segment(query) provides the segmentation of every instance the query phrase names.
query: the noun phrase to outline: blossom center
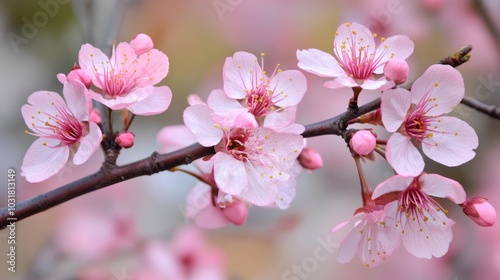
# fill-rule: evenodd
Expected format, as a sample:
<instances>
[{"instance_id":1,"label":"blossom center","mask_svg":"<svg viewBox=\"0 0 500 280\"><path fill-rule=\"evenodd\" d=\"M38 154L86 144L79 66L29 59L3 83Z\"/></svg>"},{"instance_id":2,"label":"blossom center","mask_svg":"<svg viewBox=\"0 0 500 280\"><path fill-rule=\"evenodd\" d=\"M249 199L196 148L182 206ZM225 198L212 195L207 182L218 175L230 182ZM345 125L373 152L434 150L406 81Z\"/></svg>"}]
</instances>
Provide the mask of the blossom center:
<instances>
[{"instance_id":1,"label":"blossom center","mask_svg":"<svg viewBox=\"0 0 500 280\"><path fill-rule=\"evenodd\" d=\"M269 109L273 107L274 103L272 99L272 92L267 90L267 86L265 84L261 84L260 86L251 90L247 95L245 99L245 104L249 112L256 116L265 116Z\"/></svg>"},{"instance_id":2,"label":"blossom center","mask_svg":"<svg viewBox=\"0 0 500 280\"><path fill-rule=\"evenodd\" d=\"M240 128L232 128L225 136L224 146L227 153L231 155L235 158L242 161L248 161L248 153L246 150L245 143L249 136L249 130L244 129Z\"/></svg>"},{"instance_id":3,"label":"blossom center","mask_svg":"<svg viewBox=\"0 0 500 280\"><path fill-rule=\"evenodd\" d=\"M405 215L406 220L412 221L416 221L419 225L423 222L427 222L430 218L434 221L438 218L435 211L442 211L447 214L447 210L443 209L438 203L422 191L420 186L418 182L418 177L416 177L408 188L404 191L399 200L399 207L400 219L396 222L396 227Z\"/></svg>"},{"instance_id":4,"label":"blossom center","mask_svg":"<svg viewBox=\"0 0 500 280\"><path fill-rule=\"evenodd\" d=\"M340 47L340 54L337 47L335 49L335 53L339 61L341 67L345 70L348 75L356 80L365 80L371 78L377 68L384 63L383 58L389 49L387 45L384 45L383 51L378 54L376 53L377 47L366 44L363 37L358 37L357 31L351 30L351 37L346 38L346 40L342 41ZM382 37L382 42L385 40Z\"/></svg>"},{"instance_id":5,"label":"blossom center","mask_svg":"<svg viewBox=\"0 0 500 280\"><path fill-rule=\"evenodd\" d=\"M37 115L32 116L33 121L32 128L36 133L30 133L33 135L41 137L60 140L64 145L69 146L78 142L88 131L88 124L81 122L63 105L52 102L51 105L55 107L57 114L39 111L38 110Z\"/></svg>"}]
</instances>

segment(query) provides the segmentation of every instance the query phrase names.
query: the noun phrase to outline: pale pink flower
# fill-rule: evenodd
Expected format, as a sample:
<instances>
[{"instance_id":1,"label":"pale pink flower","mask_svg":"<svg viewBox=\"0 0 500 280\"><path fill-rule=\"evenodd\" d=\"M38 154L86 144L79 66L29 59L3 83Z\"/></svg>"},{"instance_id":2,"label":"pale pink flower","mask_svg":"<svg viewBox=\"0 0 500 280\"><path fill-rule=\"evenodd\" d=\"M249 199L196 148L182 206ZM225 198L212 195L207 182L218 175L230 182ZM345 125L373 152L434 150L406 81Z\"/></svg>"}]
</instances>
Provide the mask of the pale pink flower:
<instances>
[{"instance_id":1,"label":"pale pink flower","mask_svg":"<svg viewBox=\"0 0 500 280\"><path fill-rule=\"evenodd\" d=\"M406 81L409 71L409 67L407 62L403 59L391 59L386 64L384 68L384 74L386 78L390 81L395 81L393 82L397 85L404 83Z\"/></svg>"},{"instance_id":2,"label":"pale pink flower","mask_svg":"<svg viewBox=\"0 0 500 280\"><path fill-rule=\"evenodd\" d=\"M225 271L226 264L225 257L222 251L209 245L201 231L191 227L179 229L169 244L158 241L148 242L145 247L143 255L141 260L141 264L133 275L135 280L162 280L166 279L173 280L220 280L227 279Z\"/></svg>"},{"instance_id":3,"label":"pale pink flower","mask_svg":"<svg viewBox=\"0 0 500 280\"><path fill-rule=\"evenodd\" d=\"M340 223L332 229L333 233L345 227L351 230L341 242L337 257L337 261L342 264L350 262L357 252L363 264L367 267L373 268L378 265L388 257L399 246L400 240L394 237L393 232L389 230L384 222L385 215L384 206L373 203L358 209L355 214L350 220Z\"/></svg>"},{"instance_id":4,"label":"pale pink flower","mask_svg":"<svg viewBox=\"0 0 500 280\"><path fill-rule=\"evenodd\" d=\"M115 140L115 141L119 146L127 149L128 148L132 147L134 143L135 134L132 132L127 132L129 131L125 132L122 132L118 134Z\"/></svg>"},{"instance_id":5,"label":"pale pink flower","mask_svg":"<svg viewBox=\"0 0 500 280\"><path fill-rule=\"evenodd\" d=\"M472 159L475 155L474 149L478 147L478 138L473 128L465 122L454 117L443 116L458 106L464 95L464 85L462 76L456 69L445 65L432 65L423 75L414 82L411 92L402 88L387 90L382 94L381 99L382 120L386 129L390 132L398 132L391 135L386 148L386 157L388 161L398 174L408 176L415 176L421 173L424 167L424 160L416 147L421 145L423 151L427 156L435 161L450 167L462 164Z\"/></svg>"},{"instance_id":6,"label":"pale pink flower","mask_svg":"<svg viewBox=\"0 0 500 280\"><path fill-rule=\"evenodd\" d=\"M349 22L341 25L337 30L334 41L334 51L336 58L329 54L317 49L297 50L298 67L306 71L322 77L335 77L335 79L324 83L325 87L334 89L344 87L360 87L364 89L385 89L390 88L395 85L393 81L388 81L385 76L381 76L386 63L392 59L406 59L413 52L414 46L413 42L406 36L402 35L397 35L386 39L382 38L380 44L377 46L374 39L377 35L371 33L369 29L362 25L354 22L350 23Z\"/></svg>"},{"instance_id":7,"label":"pale pink flower","mask_svg":"<svg viewBox=\"0 0 500 280\"><path fill-rule=\"evenodd\" d=\"M489 203L487 198L478 196L471 199L467 198L465 202L461 205L463 212L477 224L486 227L493 226L495 222L496 218L496 212L494 207Z\"/></svg>"},{"instance_id":8,"label":"pale pink flower","mask_svg":"<svg viewBox=\"0 0 500 280\"><path fill-rule=\"evenodd\" d=\"M385 208L386 216L384 220L385 226L398 235L407 251L417 257L422 258L441 257L448 251L449 245L453 237L451 228L454 222L446 216L447 211L433 199L430 196L440 197L449 199L455 203L460 204L464 202L466 198L465 192L462 186L457 182L439 175L423 173L417 177L396 175L378 185L374 191L372 198L376 199L385 194L391 193L395 193L399 195L398 199L386 204Z\"/></svg>"},{"instance_id":9,"label":"pale pink flower","mask_svg":"<svg viewBox=\"0 0 500 280\"><path fill-rule=\"evenodd\" d=\"M169 67L169 62L167 56L157 49L153 49L141 55L137 55L133 47L126 42L122 42L113 48L113 52L110 60L101 50L89 44L82 45L79 54L79 65L91 78L94 85L102 91L102 93L91 91L91 95L93 99L101 103L114 110L124 109L125 108L138 115L152 115L164 112L170 104L172 96L170 89L166 86L153 87L159 82L166 77Z\"/></svg>"},{"instance_id":10,"label":"pale pink flower","mask_svg":"<svg viewBox=\"0 0 500 280\"><path fill-rule=\"evenodd\" d=\"M254 119L256 123L271 128L275 127L280 128L288 127L294 123L296 114L296 110L295 106L301 101L305 93L307 86L307 82L305 77L299 70L294 70L280 71L279 64L269 77L263 69L264 65L263 56L260 66L256 56L246 52L236 52L232 57L227 57L223 69L224 91L214 91L209 97L207 102L209 106L216 114L234 119L243 117L247 119ZM297 134L300 134L304 128L299 126Z\"/></svg>"},{"instance_id":11,"label":"pale pink flower","mask_svg":"<svg viewBox=\"0 0 500 280\"><path fill-rule=\"evenodd\" d=\"M212 157L214 161L214 173L215 181L220 190L228 194L235 195L252 204L259 206L264 206L274 201L278 194L278 185L282 182L290 179L290 171L302 148L303 138L299 135L288 133L279 133L267 128L261 127L249 129L236 126L230 127L220 125L225 121L219 116L215 115L209 107L203 104L198 104L187 108L184 112L184 123L195 135L200 144L207 147L215 146L216 154Z\"/></svg>"},{"instance_id":12,"label":"pale pink flower","mask_svg":"<svg viewBox=\"0 0 500 280\"><path fill-rule=\"evenodd\" d=\"M97 124L90 122L87 109L88 97L85 86L78 81L71 81L64 84L63 93L65 100L57 93L48 91L38 91L28 97L28 104L22 106L21 110L25 123L34 132L26 133L39 137L28 150L25 156L21 167L23 176L30 182L40 182L54 175L62 169L71 158L75 165L84 164L98 148L102 139L102 134Z\"/></svg>"},{"instance_id":13,"label":"pale pink flower","mask_svg":"<svg viewBox=\"0 0 500 280\"><path fill-rule=\"evenodd\" d=\"M376 137L371 131L367 130L361 130L359 131L355 132L350 141L350 145L353 150L359 155L361 156L365 156L369 154L375 149L376 145Z\"/></svg>"}]
</instances>

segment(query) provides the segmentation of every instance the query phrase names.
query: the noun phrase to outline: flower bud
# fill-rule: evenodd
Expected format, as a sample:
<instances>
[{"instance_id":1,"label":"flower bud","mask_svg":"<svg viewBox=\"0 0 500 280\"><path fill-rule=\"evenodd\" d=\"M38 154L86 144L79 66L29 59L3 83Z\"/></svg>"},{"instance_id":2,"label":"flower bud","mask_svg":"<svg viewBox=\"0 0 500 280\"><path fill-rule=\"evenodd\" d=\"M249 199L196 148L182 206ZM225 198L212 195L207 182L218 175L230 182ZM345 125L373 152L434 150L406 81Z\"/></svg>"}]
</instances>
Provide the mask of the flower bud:
<instances>
[{"instance_id":1,"label":"flower bud","mask_svg":"<svg viewBox=\"0 0 500 280\"><path fill-rule=\"evenodd\" d=\"M407 63L404 59L390 59L387 63L384 68L384 74L388 80L393 81L394 81L396 85L402 84L406 81L409 70L409 67Z\"/></svg>"},{"instance_id":2,"label":"flower bud","mask_svg":"<svg viewBox=\"0 0 500 280\"><path fill-rule=\"evenodd\" d=\"M137 56L139 56L152 50L154 46L152 40L148 35L141 33L139 34L138 34L130 41L130 45L133 49Z\"/></svg>"},{"instance_id":3,"label":"flower bud","mask_svg":"<svg viewBox=\"0 0 500 280\"><path fill-rule=\"evenodd\" d=\"M102 120L101 117L99 110L96 108L92 108L89 117L90 121L95 123L100 124Z\"/></svg>"},{"instance_id":4,"label":"flower bud","mask_svg":"<svg viewBox=\"0 0 500 280\"><path fill-rule=\"evenodd\" d=\"M119 133L115 140L116 143L120 146L127 149L128 148L132 147L134 143L134 137L135 137L134 133L130 132L121 132L123 133Z\"/></svg>"},{"instance_id":5,"label":"flower bud","mask_svg":"<svg viewBox=\"0 0 500 280\"><path fill-rule=\"evenodd\" d=\"M316 151L310 148L306 147L304 147L299 155L298 160L299 164L304 168L310 170L314 170L322 167L323 163L321 155Z\"/></svg>"},{"instance_id":6,"label":"flower bud","mask_svg":"<svg viewBox=\"0 0 500 280\"><path fill-rule=\"evenodd\" d=\"M353 150L359 155L361 156L365 156L369 154L375 149L376 145L376 135L370 131L368 130L361 130L359 131L355 132L350 141L350 145Z\"/></svg>"},{"instance_id":7,"label":"flower bud","mask_svg":"<svg viewBox=\"0 0 500 280\"><path fill-rule=\"evenodd\" d=\"M73 67L67 76L62 73L57 74L57 79L63 84L69 81L77 80L81 82L86 88L90 88L92 84L92 81L90 76L86 74L87 73L83 70L77 65L78 66Z\"/></svg>"},{"instance_id":8,"label":"flower bud","mask_svg":"<svg viewBox=\"0 0 500 280\"><path fill-rule=\"evenodd\" d=\"M244 223L245 222L248 215L248 209L244 202L237 200L233 203L229 204L223 209L222 208L222 212L225 218L232 223L236 225L240 225Z\"/></svg>"},{"instance_id":9,"label":"flower bud","mask_svg":"<svg viewBox=\"0 0 500 280\"><path fill-rule=\"evenodd\" d=\"M478 196L471 199L468 199L461 205L464 213L470 218L478 225L486 227L493 226L496 219L496 212L493 206L488 202L486 198Z\"/></svg>"}]
</instances>

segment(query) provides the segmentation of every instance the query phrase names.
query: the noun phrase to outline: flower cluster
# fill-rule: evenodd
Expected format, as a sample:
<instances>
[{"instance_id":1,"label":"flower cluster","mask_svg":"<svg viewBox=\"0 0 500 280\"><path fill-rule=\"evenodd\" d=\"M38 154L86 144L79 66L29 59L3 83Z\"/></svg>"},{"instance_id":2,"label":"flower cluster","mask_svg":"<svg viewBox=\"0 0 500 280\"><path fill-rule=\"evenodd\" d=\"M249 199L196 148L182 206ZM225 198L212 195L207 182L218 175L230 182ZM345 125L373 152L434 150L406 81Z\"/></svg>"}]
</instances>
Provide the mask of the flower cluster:
<instances>
[{"instance_id":1,"label":"flower cluster","mask_svg":"<svg viewBox=\"0 0 500 280\"><path fill-rule=\"evenodd\" d=\"M455 222L446 216L447 212L433 197L447 198L462 207L465 214L481 226L492 226L497 215L494 209L482 196L468 199L463 188L458 182L436 174L423 173L425 164L419 151L419 147L430 158L437 162L450 167L457 166L470 161L475 155L474 149L478 148L478 138L473 128L464 121L445 115L454 109L464 97L465 88L462 76L458 71L447 65L432 65L411 85L411 90L395 86L405 82L409 69L405 60L413 51L413 43L405 36L398 35L387 39L382 38L380 45L376 46L373 34L365 27L356 23L345 23L337 30L334 42L335 58L319 49L297 50L298 66L304 70L323 77L333 77L337 79L324 83L327 88L349 87L353 89L355 102L362 89L381 90L381 109L357 118L357 122L381 125L392 134L388 140L380 139L368 130L355 130L349 137L349 144L357 165L362 188L363 206L356 210L353 218L334 227L334 232L346 227L353 228L340 244L337 260L342 263L349 262L358 251L361 260L368 267L373 267L390 255L402 243L408 252L419 258L442 257L447 251L452 238L452 226ZM374 159L373 151L382 155L394 169L396 175L379 184L373 191L369 187L359 162L360 158Z\"/></svg>"},{"instance_id":2,"label":"flower cluster","mask_svg":"<svg viewBox=\"0 0 500 280\"><path fill-rule=\"evenodd\" d=\"M129 43L123 42L114 48L110 59L102 51L86 43L80 48L78 65L71 70L68 75L58 74L57 78L63 85L63 93L65 100L57 93L49 91L38 91L29 96L28 103L22 107L22 114L26 124L33 132L25 132L41 138L34 142L25 155L22 166L22 175L30 182L39 182L45 180L59 172L70 159L76 165L82 164L89 159L99 146L102 140L102 132L98 125L101 121L100 113L92 104L92 100L99 102L113 110L127 110L134 114L148 116L164 112L170 104L173 95L167 86L154 86L167 75L169 66L167 55L154 48L150 37L144 34L139 34ZM117 145L126 148L133 146L134 133L126 131L130 125L129 120L123 132L118 134L116 140Z\"/></svg>"}]
</instances>

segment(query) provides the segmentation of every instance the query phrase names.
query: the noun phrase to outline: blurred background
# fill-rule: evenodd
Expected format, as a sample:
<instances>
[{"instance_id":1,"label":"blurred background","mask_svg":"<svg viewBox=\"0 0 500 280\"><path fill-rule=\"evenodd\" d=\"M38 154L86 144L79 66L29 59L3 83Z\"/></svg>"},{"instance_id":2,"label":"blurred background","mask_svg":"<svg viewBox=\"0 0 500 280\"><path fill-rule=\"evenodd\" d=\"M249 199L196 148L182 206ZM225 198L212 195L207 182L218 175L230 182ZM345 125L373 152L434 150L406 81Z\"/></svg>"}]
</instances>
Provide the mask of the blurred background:
<instances>
[{"instance_id":1,"label":"blurred background","mask_svg":"<svg viewBox=\"0 0 500 280\"><path fill-rule=\"evenodd\" d=\"M332 135L308 139L308 145L323 154L324 167L309 174L304 172L298 180L297 195L288 211L251 207L247 222L242 226L200 231L190 227L183 214L186 194L197 182L187 175L167 172L134 179L72 200L16 224L16 273L7 270L8 231L0 231L0 279L156 279L146 273L162 267L188 266L193 254L199 259L205 259L224 278L164 278L171 279L321 279L500 279L500 225L482 229L466 217L458 206L439 200L449 211L448 216L456 221L453 240L448 254L441 258L428 260L415 258L401 248L383 264L373 269L366 269L357 256L348 264L342 265L336 262L337 249L324 244L338 244L344 236L330 233L333 226L350 218L361 204L358 179L354 163L343 140ZM357 21L381 36L407 34L415 42L415 51L409 59L411 81L420 76L431 63L470 43L474 47L470 61L459 68L464 77L467 95L500 107L500 2L495 0L394 0L338 1L316 0L209 0L165 1L144 0L128 2L115 40L128 42L137 32L151 35L156 47L170 58L170 72L161 83L170 86L174 99L166 113L151 117L136 117L131 129L136 135L134 147L121 152L118 162L123 164L144 158L160 148L155 136L163 126L181 124L187 96L195 92L205 99L212 89L222 88L222 68L225 58L237 51L265 54L266 70L271 71L278 62L284 70L297 68L296 49L317 48L331 53L335 31L342 22ZM28 199L97 171L104 157L99 151L83 167L69 165L53 178L38 184L27 183L20 175L20 167L25 153L35 138L24 134L25 127L20 110L29 95L38 90L63 91L56 77L56 73L68 73L76 62L81 44L90 39L102 47L114 14L119 13L115 1L21 0L1 0L0 5L0 82L2 89L0 108L2 178L7 178L8 167L17 170L17 201ZM491 204L500 210L500 122L461 105L453 113L475 128L480 140L477 155L470 163L450 169L427 160L426 172L440 174L461 182L470 197L480 195L488 197ZM348 90L331 90L321 87L326 79L305 73L308 79L308 91L299 107L297 123L307 124L329 118L343 112L352 93ZM363 165L372 188L391 175L389 166L379 159ZM364 92L359 99L361 104L378 97L377 92ZM2 189L0 205L5 208L7 191ZM91 7L92 16L84 15L85 7Z\"/></svg>"}]
</instances>

